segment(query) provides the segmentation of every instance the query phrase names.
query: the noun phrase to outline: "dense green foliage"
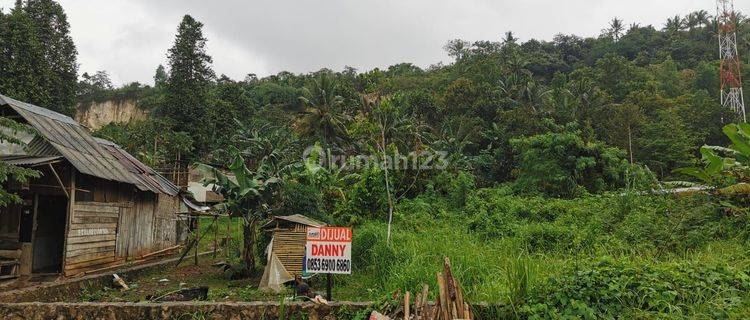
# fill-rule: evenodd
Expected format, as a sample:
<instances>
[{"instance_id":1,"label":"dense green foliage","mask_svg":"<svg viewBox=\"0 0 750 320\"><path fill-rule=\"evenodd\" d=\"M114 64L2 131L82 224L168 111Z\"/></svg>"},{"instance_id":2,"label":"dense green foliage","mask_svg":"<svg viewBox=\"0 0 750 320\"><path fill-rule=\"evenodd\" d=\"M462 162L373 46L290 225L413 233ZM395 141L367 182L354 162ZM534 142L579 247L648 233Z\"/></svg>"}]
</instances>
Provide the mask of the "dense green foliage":
<instances>
[{"instance_id":1,"label":"dense green foliage","mask_svg":"<svg viewBox=\"0 0 750 320\"><path fill-rule=\"evenodd\" d=\"M11 203L16 203L22 201L18 195L7 190L4 186L14 183L16 184L28 182L29 179L39 177L40 173L37 171L29 168L25 168L13 165L0 161L0 187L0 203L0 207L6 206ZM0 117L0 127L4 128L0 132L0 144L9 145L23 146L24 142L15 137L17 132L32 132L29 128L18 123L11 119L4 117Z\"/></svg>"},{"instance_id":2,"label":"dense green foliage","mask_svg":"<svg viewBox=\"0 0 750 320\"><path fill-rule=\"evenodd\" d=\"M510 141L519 154L519 171L516 183L520 190L540 192L557 197L572 197L587 192L598 193L624 185L624 177L627 170L627 164L623 157L623 152L615 148L606 147L601 142L584 142L579 131L573 128L556 128L555 132L547 133Z\"/></svg>"},{"instance_id":3,"label":"dense green foliage","mask_svg":"<svg viewBox=\"0 0 750 320\"><path fill-rule=\"evenodd\" d=\"M53 0L16 1L16 6L7 13L0 12L0 70L0 92L19 100L36 104L69 115L74 114L77 85L77 50L70 35L70 27L62 7Z\"/></svg>"},{"instance_id":4,"label":"dense green foliage","mask_svg":"<svg viewBox=\"0 0 750 320\"><path fill-rule=\"evenodd\" d=\"M182 19L165 65L156 67L153 86L134 83L114 89L105 71L83 75L76 89L83 106L94 101L132 99L152 114L149 119L126 124L111 124L97 131L153 166L170 165L178 159L203 163L227 201L218 207L244 218L243 259L252 270L259 250L256 224L270 214L304 214L332 224L354 226L354 275L337 278L337 293L353 298L373 299L398 290L415 290L424 282L435 288L434 275L443 256L449 256L470 301L500 302L491 318L740 318L750 311L747 208L750 125L734 125L737 115L719 104L715 28L705 10L669 18L662 29L613 20L597 38L557 34L552 40L518 41L511 32L491 41L450 40L444 48L453 61L423 68L407 63L365 71L324 69L306 74L283 72L261 78L252 73L240 81L213 74L202 23L187 15ZM28 11L22 5L0 16L1 92L48 107L63 94L46 90L48 69L44 48L51 41L66 42L67 24L51 39L40 39L37 27L48 16L65 17L48 1L27 1ZM699 179L703 189L690 192L666 190L664 181L692 178ZM740 39L749 39L748 20L740 15ZM741 52L749 52L750 41L740 41Z\"/></svg>"},{"instance_id":5,"label":"dense green foliage","mask_svg":"<svg viewBox=\"0 0 750 320\"><path fill-rule=\"evenodd\" d=\"M544 122L548 118L561 127L577 122L580 140L588 147L604 150L613 146L625 152L616 156L635 164L647 166L660 179L679 178L672 170L697 162L695 149L702 144L720 145L727 142L719 128L736 117L718 104L718 66L715 53L714 27L705 11L699 11L684 17L672 17L663 29L635 24L626 27L617 18L595 39L560 34L550 41L531 40L521 43L509 33L498 41L450 41L445 49L456 61L423 69L408 63L362 72L349 68L336 72L326 69L306 74L281 73L261 78L251 74L241 81L213 75L200 23L187 16L180 25L174 46L169 51L169 68L157 68L154 87L130 86L141 90L139 103L172 120L169 128L189 135L193 142L193 159L216 164L228 160L215 152L228 146L227 132L220 133L234 117L244 123L273 123L284 130L293 131L295 139L305 142L290 152L300 155L305 147L319 141L326 147L348 154L377 153L380 147L378 106L387 103L389 117L400 120L385 142L404 154L418 149L448 151L454 169L472 171L479 185L488 186L513 180L530 171L522 168L520 146L513 147L512 141L553 132ZM595 192L622 185L610 177L593 181L577 181L575 170L566 169L576 186L548 193L552 195L584 189ZM747 37L747 30L741 28L739 38ZM403 176L405 181L415 176L413 172ZM532 182L527 191L538 191ZM742 42L740 50L747 50L747 42ZM605 151L609 160L615 154Z\"/></svg>"},{"instance_id":6,"label":"dense green foliage","mask_svg":"<svg viewBox=\"0 0 750 320\"><path fill-rule=\"evenodd\" d=\"M443 254L450 257L458 277L471 301L501 301L496 314L484 316L488 319L512 317L531 318L617 318L621 316L628 318L720 318L735 317L748 312L750 297L748 293L750 260L745 255L750 228L746 216L727 217L722 209L703 195L693 196L610 194L573 199L556 199L514 196L510 187L500 187L471 191L465 206L453 209L445 197L423 196L399 203L393 246L383 246L386 226L382 223L368 223L355 229L353 252L356 274L336 279L342 283L341 294L373 298L398 290L416 290L425 282L435 289L434 272L439 268Z\"/></svg>"}]
</instances>

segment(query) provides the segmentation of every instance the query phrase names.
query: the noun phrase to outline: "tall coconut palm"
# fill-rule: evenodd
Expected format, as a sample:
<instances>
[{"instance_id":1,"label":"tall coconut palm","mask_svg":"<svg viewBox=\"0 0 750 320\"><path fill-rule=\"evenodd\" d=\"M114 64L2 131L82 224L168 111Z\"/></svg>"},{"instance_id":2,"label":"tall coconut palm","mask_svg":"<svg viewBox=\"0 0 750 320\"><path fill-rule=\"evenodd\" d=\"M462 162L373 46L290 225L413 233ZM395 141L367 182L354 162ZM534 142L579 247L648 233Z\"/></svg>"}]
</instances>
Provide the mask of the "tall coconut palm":
<instances>
[{"instance_id":1,"label":"tall coconut palm","mask_svg":"<svg viewBox=\"0 0 750 320\"><path fill-rule=\"evenodd\" d=\"M712 22L710 21L711 17L710 14L705 10L698 10L691 14L695 17L694 18L700 27L704 27L710 24Z\"/></svg>"},{"instance_id":2,"label":"tall coconut palm","mask_svg":"<svg viewBox=\"0 0 750 320\"><path fill-rule=\"evenodd\" d=\"M609 27L603 30L602 30L607 36L611 37L614 41L618 41L620 38L625 28L622 20L616 17L610 22Z\"/></svg>"},{"instance_id":3,"label":"tall coconut palm","mask_svg":"<svg viewBox=\"0 0 750 320\"><path fill-rule=\"evenodd\" d=\"M665 26L665 30L671 34L675 33L684 29L685 25L685 20L681 17L678 15L673 16L675 17L668 18L666 23Z\"/></svg>"},{"instance_id":4,"label":"tall coconut palm","mask_svg":"<svg viewBox=\"0 0 750 320\"><path fill-rule=\"evenodd\" d=\"M295 127L299 133L305 136L320 139L327 147L333 144L344 141L347 135L345 124L346 117L343 113L344 98L335 93L338 85L335 79L328 73L321 73L317 78L307 84L303 89L303 95L299 98L305 107L304 111L295 124Z\"/></svg>"}]
</instances>

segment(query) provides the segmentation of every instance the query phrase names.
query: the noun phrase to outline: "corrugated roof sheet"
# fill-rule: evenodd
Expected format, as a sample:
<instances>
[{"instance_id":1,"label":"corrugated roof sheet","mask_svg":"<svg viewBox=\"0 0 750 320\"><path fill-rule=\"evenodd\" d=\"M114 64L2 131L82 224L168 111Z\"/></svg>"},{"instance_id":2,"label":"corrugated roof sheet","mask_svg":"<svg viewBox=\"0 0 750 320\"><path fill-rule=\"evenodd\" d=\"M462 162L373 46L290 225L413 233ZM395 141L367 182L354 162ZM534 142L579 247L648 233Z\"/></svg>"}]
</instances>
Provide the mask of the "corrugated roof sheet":
<instances>
[{"instance_id":1,"label":"corrugated roof sheet","mask_svg":"<svg viewBox=\"0 0 750 320\"><path fill-rule=\"evenodd\" d=\"M54 162L63 158L62 156L42 156L16 155L9 156L4 156L0 158L0 161L4 162L11 165L20 166L32 166L41 165Z\"/></svg>"},{"instance_id":2,"label":"corrugated roof sheet","mask_svg":"<svg viewBox=\"0 0 750 320\"><path fill-rule=\"evenodd\" d=\"M282 216L273 216L270 221L263 225L264 228L272 224L275 219L283 220L291 222L308 226L317 227L321 227L326 226L326 224L300 214L292 214L294 215Z\"/></svg>"},{"instance_id":3,"label":"corrugated roof sheet","mask_svg":"<svg viewBox=\"0 0 750 320\"><path fill-rule=\"evenodd\" d=\"M123 182L135 185L138 189L157 193L162 192L172 195L176 194L172 189L173 185L162 176L147 178L153 171L125 152L120 150L114 152L107 150L95 140L88 130L69 117L62 114L7 97L0 94L0 105L6 104L22 117L44 137L46 143L38 142L29 146L29 151L34 151L33 155L49 155L55 150L72 164L76 169L82 173L108 180ZM126 160L117 159L118 154Z\"/></svg>"},{"instance_id":4,"label":"corrugated roof sheet","mask_svg":"<svg viewBox=\"0 0 750 320\"><path fill-rule=\"evenodd\" d=\"M119 162L124 167L138 178L141 184L152 190L156 189L162 192L173 196L179 194L179 188L169 180L159 174L154 170L141 162L121 148L113 142L105 139L98 138L94 138L104 149L114 156Z\"/></svg>"}]
</instances>

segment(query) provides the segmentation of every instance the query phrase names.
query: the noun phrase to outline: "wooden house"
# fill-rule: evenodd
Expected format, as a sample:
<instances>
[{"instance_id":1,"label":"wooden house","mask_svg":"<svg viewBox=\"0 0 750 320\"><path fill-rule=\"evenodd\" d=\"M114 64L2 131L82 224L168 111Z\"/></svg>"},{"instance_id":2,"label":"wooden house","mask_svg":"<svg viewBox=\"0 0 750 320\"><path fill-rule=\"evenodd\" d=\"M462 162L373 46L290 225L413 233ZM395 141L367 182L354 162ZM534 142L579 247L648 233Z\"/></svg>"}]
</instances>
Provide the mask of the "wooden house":
<instances>
[{"instance_id":1,"label":"wooden house","mask_svg":"<svg viewBox=\"0 0 750 320\"><path fill-rule=\"evenodd\" d=\"M273 216L267 223L262 226L263 230L271 233L272 238L267 250L268 262L267 270L271 266L274 259L278 259L283 268L292 278L296 275L302 275L303 260L305 253L307 230L308 227L322 227L327 225L299 214L286 216Z\"/></svg>"},{"instance_id":2,"label":"wooden house","mask_svg":"<svg viewBox=\"0 0 750 320\"><path fill-rule=\"evenodd\" d=\"M35 134L16 133L16 137L27 143L25 148L7 144L0 145L0 162L36 169L42 175L22 185L5 184L5 188L19 195L23 202L0 208L0 265L9 265L0 270L0 276L7 277L38 274L62 274L69 276L122 264L177 245L177 231L180 227L175 216L180 206L179 188L110 141L92 137L89 131L69 117L49 110L0 95L0 115L28 125L35 130Z\"/></svg>"}]
</instances>

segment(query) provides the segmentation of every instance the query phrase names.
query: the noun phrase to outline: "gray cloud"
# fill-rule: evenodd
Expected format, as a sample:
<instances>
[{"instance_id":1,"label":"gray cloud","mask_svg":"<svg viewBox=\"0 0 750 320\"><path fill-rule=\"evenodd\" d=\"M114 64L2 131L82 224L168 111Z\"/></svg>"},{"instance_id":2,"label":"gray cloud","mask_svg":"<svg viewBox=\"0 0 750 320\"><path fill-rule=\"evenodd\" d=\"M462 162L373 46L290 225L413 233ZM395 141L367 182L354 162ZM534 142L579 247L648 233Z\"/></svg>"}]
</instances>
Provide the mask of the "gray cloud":
<instances>
[{"instance_id":1,"label":"gray cloud","mask_svg":"<svg viewBox=\"0 0 750 320\"><path fill-rule=\"evenodd\" d=\"M204 32L209 40L208 49L214 60L216 74L225 74L240 80L249 72L264 76L282 71L307 72L326 67L339 70L348 65L363 70L386 66L401 62L411 62L423 67L448 59L441 47L450 39L459 38L470 40L498 40L505 31L511 30L524 41L531 38L548 39L559 33L594 36L616 15L628 23L653 24L659 28L668 17L700 9L715 12L714 0L633 0L629 1L601 0L536 0L532 1L446 0L295 0L224 1L132 0L97 1L89 0L61 0L72 26L72 35L78 47L81 72L107 69L116 83L135 81L151 83L156 65L166 63L166 50L171 46L177 26L183 14L190 14L205 24ZM750 13L750 1L737 1L737 10ZM11 7L14 0L0 0L0 7Z\"/></svg>"}]
</instances>

